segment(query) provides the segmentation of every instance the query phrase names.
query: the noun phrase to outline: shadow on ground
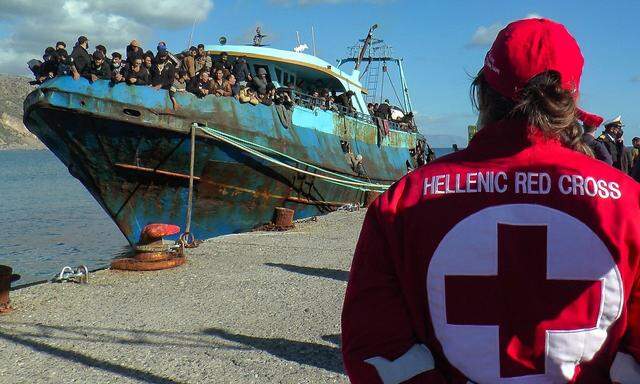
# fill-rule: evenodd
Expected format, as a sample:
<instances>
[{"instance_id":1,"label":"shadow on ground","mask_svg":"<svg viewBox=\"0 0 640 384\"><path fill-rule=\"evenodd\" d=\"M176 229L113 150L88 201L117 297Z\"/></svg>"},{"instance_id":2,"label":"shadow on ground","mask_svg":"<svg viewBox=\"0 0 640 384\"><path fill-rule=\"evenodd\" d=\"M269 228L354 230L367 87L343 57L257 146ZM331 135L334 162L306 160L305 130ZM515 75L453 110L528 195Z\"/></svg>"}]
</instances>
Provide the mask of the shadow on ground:
<instances>
[{"instance_id":1,"label":"shadow on ground","mask_svg":"<svg viewBox=\"0 0 640 384\"><path fill-rule=\"evenodd\" d=\"M12 322L0 322L0 343L11 342L29 348L34 351L73 362L121 376L149 383L171 384L180 383L172 379L139 369L101 359L70 349L54 344L74 342L105 344L133 345L154 348L174 347L192 349L249 349L245 347L221 343L201 332L193 333L187 333L152 330L126 329L76 326L54 326L39 324Z\"/></svg>"},{"instance_id":2,"label":"shadow on ground","mask_svg":"<svg viewBox=\"0 0 640 384\"><path fill-rule=\"evenodd\" d=\"M7 334L0 332L0 339L22 345L35 351L47 354L56 357L72 361L76 363L95 368L115 374L137 380L149 383L168 384L176 384L180 382L161 376L149 372L102 360L74 351L52 346L45 343L14 335Z\"/></svg>"},{"instance_id":3,"label":"shadow on ground","mask_svg":"<svg viewBox=\"0 0 640 384\"><path fill-rule=\"evenodd\" d=\"M341 270L326 268L319 268L300 266L287 264L275 263L265 263L265 265L282 269L287 271L310 276L314 276L332 279L345 282L348 281L349 272Z\"/></svg>"},{"instance_id":4,"label":"shadow on ground","mask_svg":"<svg viewBox=\"0 0 640 384\"><path fill-rule=\"evenodd\" d=\"M228 341L232 341L252 348L261 350L285 360L319 368L338 373L344 373L342 362L341 353L339 348L315 343L290 340L282 338L263 338L238 334L230 333L224 330L215 328L211 328L204 331L205 334L218 337ZM330 338L336 335L327 335Z\"/></svg>"}]
</instances>

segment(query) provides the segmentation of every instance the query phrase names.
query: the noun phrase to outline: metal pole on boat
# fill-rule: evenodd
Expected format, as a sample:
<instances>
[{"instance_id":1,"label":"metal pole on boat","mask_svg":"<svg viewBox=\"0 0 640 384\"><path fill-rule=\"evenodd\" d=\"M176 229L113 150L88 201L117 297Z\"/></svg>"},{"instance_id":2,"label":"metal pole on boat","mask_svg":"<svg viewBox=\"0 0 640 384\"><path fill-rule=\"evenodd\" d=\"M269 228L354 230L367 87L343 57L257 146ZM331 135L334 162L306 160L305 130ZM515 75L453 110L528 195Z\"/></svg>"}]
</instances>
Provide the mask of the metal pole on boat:
<instances>
[{"instance_id":1,"label":"metal pole on boat","mask_svg":"<svg viewBox=\"0 0 640 384\"><path fill-rule=\"evenodd\" d=\"M398 65L402 88L403 88L403 93L406 111L407 112L412 112L412 107L410 99L409 91L407 86L402 65L402 59L397 59L396 61Z\"/></svg>"},{"instance_id":2,"label":"metal pole on boat","mask_svg":"<svg viewBox=\"0 0 640 384\"><path fill-rule=\"evenodd\" d=\"M188 201L186 222L185 229L185 234L191 234L190 227L191 223L192 207L193 191L194 173L195 151L195 141L197 125L196 123L193 123L191 127L190 148L190 163L189 180Z\"/></svg>"},{"instance_id":3,"label":"metal pole on boat","mask_svg":"<svg viewBox=\"0 0 640 384\"><path fill-rule=\"evenodd\" d=\"M316 51L316 44L315 33L314 26L311 26L312 41L313 47L313 55L316 56L317 56Z\"/></svg>"}]
</instances>

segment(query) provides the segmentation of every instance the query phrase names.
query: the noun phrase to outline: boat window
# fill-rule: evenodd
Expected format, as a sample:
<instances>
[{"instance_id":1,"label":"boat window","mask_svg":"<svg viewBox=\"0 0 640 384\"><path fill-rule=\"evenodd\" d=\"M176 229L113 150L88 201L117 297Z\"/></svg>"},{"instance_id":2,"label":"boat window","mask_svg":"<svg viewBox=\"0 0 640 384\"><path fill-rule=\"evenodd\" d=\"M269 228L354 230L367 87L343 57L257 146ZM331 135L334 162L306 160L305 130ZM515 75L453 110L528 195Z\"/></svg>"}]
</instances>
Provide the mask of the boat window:
<instances>
[{"instance_id":1,"label":"boat window","mask_svg":"<svg viewBox=\"0 0 640 384\"><path fill-rule=\"evenodd\" d=\"M275 66L275 70L277 81L282 84L283 82L282 74L282 70L280 68L276 67Z\"/></svg>"}]
</instances>

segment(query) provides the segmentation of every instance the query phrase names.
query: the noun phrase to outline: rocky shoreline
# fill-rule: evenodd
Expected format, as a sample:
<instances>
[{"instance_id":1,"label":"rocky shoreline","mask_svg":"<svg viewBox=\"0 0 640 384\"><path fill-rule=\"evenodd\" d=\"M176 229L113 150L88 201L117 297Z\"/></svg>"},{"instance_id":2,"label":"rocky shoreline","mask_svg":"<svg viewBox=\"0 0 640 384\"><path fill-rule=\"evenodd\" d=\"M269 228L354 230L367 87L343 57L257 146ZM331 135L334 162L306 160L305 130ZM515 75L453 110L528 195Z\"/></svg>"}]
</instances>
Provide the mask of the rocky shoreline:
<instances>
[{"instance_id":1,"label":"rocky shoreline","mask_svg":"<svg viewBox=\"0 0 640 384\"><path fill-rule=\"evenodd\" d=\"M37 137L27 130L22 122L23 112L23 102L27 94L37 88L29 84L30 79L25 77L4 75L0 75L0 150L17 150L44 149L44 146Z\"/></svg>"}]
</instances>

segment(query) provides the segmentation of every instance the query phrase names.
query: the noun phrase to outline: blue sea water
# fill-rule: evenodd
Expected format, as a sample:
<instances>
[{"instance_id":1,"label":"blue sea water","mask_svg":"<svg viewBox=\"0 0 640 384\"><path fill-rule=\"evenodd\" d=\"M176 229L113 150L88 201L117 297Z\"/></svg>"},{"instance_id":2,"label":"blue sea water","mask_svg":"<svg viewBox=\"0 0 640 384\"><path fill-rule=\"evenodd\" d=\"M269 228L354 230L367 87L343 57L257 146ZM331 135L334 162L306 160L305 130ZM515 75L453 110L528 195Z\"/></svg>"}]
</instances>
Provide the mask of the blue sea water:
<instances>
[{"instance_id":1,"label":"blue sea water","mask_svg":"<svg viewBox=\"0 0 640 384\"><path fill-rule=\"evenodd\" d=\"M66 265L74 267L84 263L90 269L106 267L111 259L127 250L127 241L108 216L80 183L68 173L67 169L50 151L0 151L0 237L0 264L11 266L22 278L13 285L21 285L51 278Z\"/></svg>"},{"instance_id":2,"label":"blue sea water","mask_svg":"<svg viewBox=\"0 0 640 384\"><path fill-rule=\"evenodd\" d=\"M82 264L86 265L90 270L107 267L111 259L129 251L128 244L113 222L81 184L69 174L66 167L49 151L0 151L0 238L0 264L11 266L22 278L13 285L18 286L52 278L65 266L75 267ZM438 157L451 152L451 148L433 148Z\"/></svg>"}]
</instances>

